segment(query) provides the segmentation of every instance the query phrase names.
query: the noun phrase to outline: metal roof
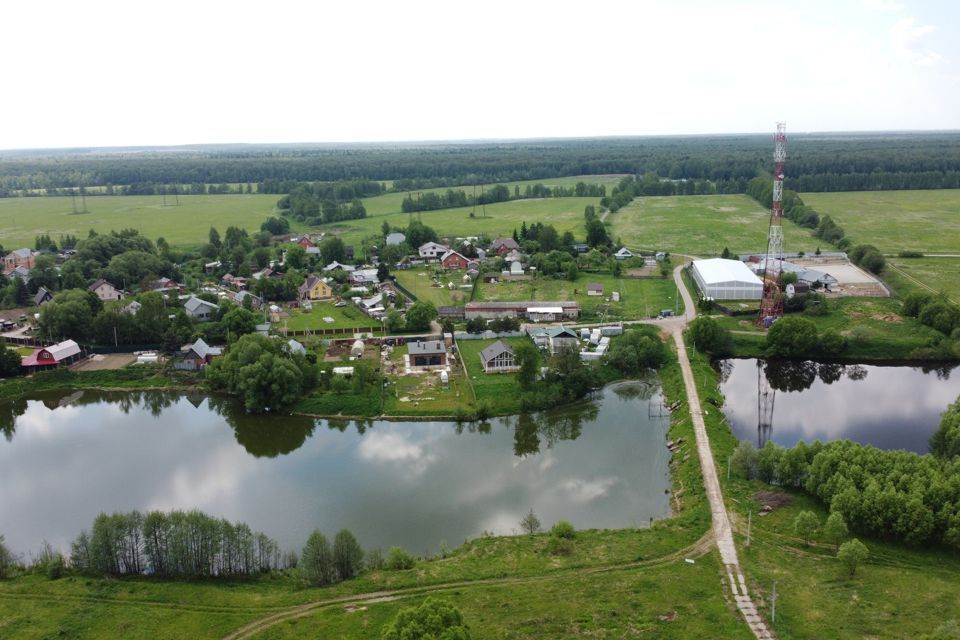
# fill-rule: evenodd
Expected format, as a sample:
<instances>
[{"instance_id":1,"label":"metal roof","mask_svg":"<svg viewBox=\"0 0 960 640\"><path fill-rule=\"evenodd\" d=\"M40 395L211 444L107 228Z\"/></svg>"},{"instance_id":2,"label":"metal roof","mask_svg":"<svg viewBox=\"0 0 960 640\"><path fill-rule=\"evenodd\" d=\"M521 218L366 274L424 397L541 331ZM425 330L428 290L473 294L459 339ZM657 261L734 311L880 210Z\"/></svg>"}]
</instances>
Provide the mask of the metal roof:
<instances>
[{"instance_id":1,"label":"metal roof","mask_svg":"<svg viewBox=\"0 0 960 640\"><path fill-rule=\"evenodd\" d=\"M432 355L445 353L446 349L442 341L438 340L426 340L428 341L411 342L407 344L409 355Z\"/></svg>"},{"instance_id":2,"label":"metal roof","mask_svg":"<svg viewBox=\"0 0 960 640\"><path fill-rule=\"evenodd\" d=\"M762 286L762 282L742 261L718 258L695 260L692 264L706 284L711 284L729 282L740 282Z\"/></svg>"}]
</instances>

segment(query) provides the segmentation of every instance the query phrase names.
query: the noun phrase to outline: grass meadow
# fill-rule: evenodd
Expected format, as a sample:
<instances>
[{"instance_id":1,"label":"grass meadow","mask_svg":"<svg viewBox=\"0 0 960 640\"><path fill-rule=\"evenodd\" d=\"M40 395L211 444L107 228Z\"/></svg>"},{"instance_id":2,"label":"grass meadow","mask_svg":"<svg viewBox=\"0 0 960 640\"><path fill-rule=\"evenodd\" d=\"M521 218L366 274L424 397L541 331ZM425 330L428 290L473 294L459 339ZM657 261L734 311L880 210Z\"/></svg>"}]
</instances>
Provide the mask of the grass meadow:
<instances>
[{"instance_id":1,"label":"grass meadow","mask_svg":"<svg viewBox=\"0 0 960 640\"><path fill-rule=\"evenodd\" d=\"M214 226L222 235L228 226L236 226L252 232L259 231L261 223L271 215L277 215L275 207L279 195L181 195L179 206L163 206L163 196L99 196L86 198L88 213L74 215L71 197L0 198L0 241L5 249L34 246L35 236L48 233L56 241L61 235L74 235L80 238L86 237L90 228L101 233L133 227L152 240L163 237L174 247L197 247L207 242L209 227Z\"/></svg>"},{"instance_id":2,"label":"grass meadow","mask_svg":"<svg viewBox=\"0 0 960 640\"><path fill-rule=\"evenodd\" d=\"M956 303L960 304L960 258L890 258L883 276L885 281L893 287L898 296L902 296L915 290L923 290L938 294L943 293Z\"/></svg>"},{"instance_id":3,"label":"grass meadow","mask_svg":"<svg viewBox=\"0 0 960 640\"><path fill-rule=\"evenodd\" d=\"M632 249L662 250L701 257L718 257L726 247L736 254L766 251L769 212L745 195L711 195L707 196L683 196L639 197L618 212L610 214L607 221L612 224L611 236ZM799 227L784 219L784 251L814 251L820 242L812 237L809 230Z\"/></svg>"},{"instance_id":4,"label":"grass meadow","mask_svg":"<svg viewBox=\"0 0 960 640\"><path fill-rule=\"evenodd\" d=\"M856 244L865 243L874 245L884 253L893 254L908 250L930 253L960 253L960 189L936 190L870 191L866 192L802 193L803 201L823 215L829 214Z\"/></svg>"}]
</instances>

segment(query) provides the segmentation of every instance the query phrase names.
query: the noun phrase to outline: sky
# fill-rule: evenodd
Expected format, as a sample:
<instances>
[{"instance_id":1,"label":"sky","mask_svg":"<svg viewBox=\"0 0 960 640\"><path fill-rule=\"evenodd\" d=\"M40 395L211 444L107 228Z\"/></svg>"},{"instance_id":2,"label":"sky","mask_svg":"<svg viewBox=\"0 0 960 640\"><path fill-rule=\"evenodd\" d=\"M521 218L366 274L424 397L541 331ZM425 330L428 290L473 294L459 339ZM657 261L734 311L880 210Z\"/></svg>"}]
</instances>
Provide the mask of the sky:
<instances>
[{"instance_id":1,"label":"sky","mask_svg":"<svg viewBox=\"0 0 960 640\"><path fill-rule=\"evenodd\" d=\"M960 3L951 1L853 0L782 2L491 0L478 1L351 1L330 2L181 0L85 1L30 0L0 7L0 56L4 69L0 100L0 148L424 140L766 132L784 120L790 132L960 129Z\"/></svg>"}]
</instances>

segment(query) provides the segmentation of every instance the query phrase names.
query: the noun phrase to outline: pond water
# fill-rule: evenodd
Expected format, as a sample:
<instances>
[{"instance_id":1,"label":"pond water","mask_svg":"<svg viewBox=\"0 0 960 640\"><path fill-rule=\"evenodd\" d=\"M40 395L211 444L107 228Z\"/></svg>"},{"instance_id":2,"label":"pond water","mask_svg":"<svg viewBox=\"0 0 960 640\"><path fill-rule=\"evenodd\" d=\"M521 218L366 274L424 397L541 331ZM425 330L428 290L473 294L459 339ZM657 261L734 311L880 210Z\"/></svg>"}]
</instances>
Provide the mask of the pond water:
<instances>
[{"instance_id":1,"label":"pond water","mask_svg":"<svg viewBox=\"0 0 960 640\"><path fill-rule=\"evenodd\" d=\"M366 548L400 545L417 554L437 552L443 540L451 548L487 530L501 535L517 531L521 517L532 507L546 528L559 519L567 519L579 528L640 526L669 515L669 456L664 443L669 418L658 416L661 401L656 384L632 382L608 386L593 400L557 411L499 419L481 425L440 422L343 421L245 415L231 400L174 393L54 393L0 403L0 533L15 552L35 552L44 538L61 550L102 511L198 509L215 516L242 521L276 539L284 549L299 549L314 527L331 537L339 528L349 528Z\"/></svg>"},{"instance_id":2,"label":"pond water","mask_svg":"<svg viewBox=\"0 0 960 640\"><path fill-rule=\"evenodd\" d=\"M846 365L808 361L768 361L745 359L720 361L721 388L726 400L723 410L738 438L753 440L759 447L769 439L783 446L791 446L799 441L847 439L889 450L898 449L927 453L929 439L939 426L940 416L960 394L960 370L950 367Z\"/></svg>"}]
</instances>

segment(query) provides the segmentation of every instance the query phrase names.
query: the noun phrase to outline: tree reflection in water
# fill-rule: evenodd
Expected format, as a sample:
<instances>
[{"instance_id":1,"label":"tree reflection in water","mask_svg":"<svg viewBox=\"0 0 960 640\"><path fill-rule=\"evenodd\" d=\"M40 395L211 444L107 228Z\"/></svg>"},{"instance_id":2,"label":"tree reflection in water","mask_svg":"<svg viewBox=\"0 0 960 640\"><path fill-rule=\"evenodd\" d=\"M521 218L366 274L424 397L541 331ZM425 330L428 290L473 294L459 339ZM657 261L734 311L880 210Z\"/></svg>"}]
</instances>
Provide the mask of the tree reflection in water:
<instances>
[{"instance_id":1,"label":"tree reflection in water","mask_svg":"<svg viewBox=\"0 0 960 640\"><path fill-rule=\"evenodd\" d=\"M574 441L581 435L584 422L595 421L600 410L595 402L585 402L563 409L537 413L526 413L517 415L514 426L514 455L521 457L538 453L542 442L548 449L561 441Z\"/></svg>"},{"instance_id":2,"label":"tree reflection in water","mask_svg":"<svg viewBox=\"0 0 960 640\"><path fill-rule=\"evenodd\" d=\"M267 457L272 458L289 453L301 447L313 432L316 425L315 418L293 415L274 415L266 416L247 413L239 402L230 399L211 397L208 405L225 419L234 430L237 442L242 445L247 452L256 457ZM350 421L344 421L344 430Z\"/></svg>"}]
</instances>

